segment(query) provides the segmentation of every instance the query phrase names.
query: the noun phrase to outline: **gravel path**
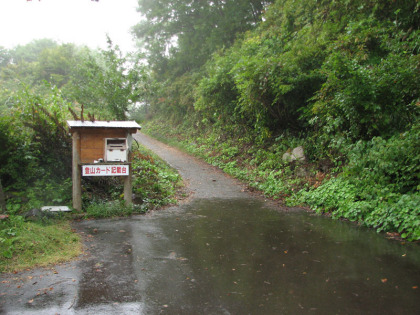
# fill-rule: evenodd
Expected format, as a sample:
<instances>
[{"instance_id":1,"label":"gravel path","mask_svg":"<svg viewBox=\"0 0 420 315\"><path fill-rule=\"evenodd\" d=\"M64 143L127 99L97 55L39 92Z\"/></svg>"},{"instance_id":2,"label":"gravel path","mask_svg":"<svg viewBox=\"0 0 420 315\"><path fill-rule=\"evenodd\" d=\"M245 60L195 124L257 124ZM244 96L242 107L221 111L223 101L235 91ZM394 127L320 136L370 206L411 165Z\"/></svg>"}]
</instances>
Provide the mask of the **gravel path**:
<instances>
[{"instance_id":1,"label":"gravel path","mask_svg":"<svg viewBox=\"0 0 420 315\"><path fill-rule=\"evenodd\" d=\"M217 168L212 166L177 149L166 145L142 133L137 133L133 137L140 143L153 151L169 164L173 168L177 169L184 180L189 190L193 193L193 198L207 199L208 198L249 198L250 194L245 191L246 187L237 180L230 177Z\"/></svg>"}]
</instances>

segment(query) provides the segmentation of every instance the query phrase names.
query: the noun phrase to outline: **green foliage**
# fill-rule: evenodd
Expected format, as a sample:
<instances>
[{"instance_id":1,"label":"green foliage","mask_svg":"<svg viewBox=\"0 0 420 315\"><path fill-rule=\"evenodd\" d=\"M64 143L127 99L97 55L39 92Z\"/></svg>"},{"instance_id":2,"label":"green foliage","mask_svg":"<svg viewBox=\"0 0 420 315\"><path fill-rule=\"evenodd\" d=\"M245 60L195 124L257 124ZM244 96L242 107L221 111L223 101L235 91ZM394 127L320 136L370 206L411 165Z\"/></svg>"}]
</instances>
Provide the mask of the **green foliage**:
<instances>
[{"instance_id":1,"label":"green foliage","mask_svg":"<svg viewBox=\"0 0 420 315\"><path fill-rule=\"evenodd\" d=\"M71 230L69 222L64 222L55 220L35 222L25 222L22 216L10 215L7 219L0 221L0 272L8 272L17 271L36 266L45 266L49 264L62 262L78 256L81 252L80 237Z\"/></svg>"},{"instance_id":2,"label":"green foliage","mask_svg":"<svg viewBox=\"0 0 420 315\"><path fill-rule=\"evenodd\" d=\"M145 41L149 74L140 58L125 57L110 40L108 50L95 52L68 44L61 45L49 40L38 41L10 50L0 49L0 145L1 179L8 196L14 195L15 210L20 211L19 202L36 205L43 201L43 189L47 188L53 200L68 200L68 181L61 192L54 190L55 182L65 180L69 173L69 163L60 158L69 150L68 138L63 130L64 113L71 101L78 110L81 104L107 119L124 119L131 108L136 110L132 117L161 119L165 126L155 125L178 139L185 138L181 145L274 198L285 197L309 204L320 211L330 211L333 216L361 221L382 231L398 231L410 239L418 239L419 131L419 36L420 6L417 0L351 0L345 1L279 0L275 1L243 0L224 1L140 0L139 8L146 18L134 30L137 38ZM135 192L143 202L142 209L172 200L177 176L155 164L156 159L143 152L136 155L134 164L139 175L135 180ZM282 153L303 144L307 158L306 165L282 162ZM106 190L113 199L120 198L120 183L113 182ZM120 204L103 204L96 208L109 207L109 215L133 211L120 209ZM332 181L324 174L333 167Z\"/></svg>"},{"instance_id":3,"label":"green foliage","mask_svg":"<svg viewBox=\"0 0 420 315\"><path fill-rule=\"evenodd\" d=\"M157 95L159 96L158 105L153 107L153 113L159 112L161 117L163 116L172 121L180 123L187 117L193 114L194 98L195 100L194 89L197 81L200 75L199 73L189 73L178 77L174 80L160 85Z\"/></svg>"},{"instance_id":4,"label":"green foliage","mask_svg":"<svg viewBox=\"0 0 420 315\"><path fill-rule=\"evenodd\" d=\"M27 169L32 169L36 164L35 158L32 152L31 146L27 138L27 133L21 125L16 123L12 117L4 115L0 117L0 162L2 166L0 169L0 174L2 181L2 183L5 188L11 185L14 185L19 182L22 175L26 173Z\"/></svg>"},{"instance_id":5,"label":"green foliage","mask_svg":"<svg viewBox=\"0 0 420 315\"><path fill-rule=\"evenodd\" d=\"M331 212L333 217L363 222L368 226L374 227L379 231L398 231L402 236L411 240L420 240L420 222L419 218L420 212L419 184L420 170L420 130L418 126L405 133L393 137L388 140L380 138L375 138L368 142L360 141L354 145L349 153L349 163L344 167L343 172L339 177L328 181L318 188L307 191L300 191L299 195L300 201L310 205L313 209L319 212Z\"/></svg>"},{"instance_id":6,"label":"green foliage","mask_svg":"<svg viewBox=\"0 0 420 315\"><path fill-rule=\"evenodd\" d=\"M5 66L10 63L11 58L11 54L10 54L9 50L8 50L2 46L0 46L0 68L4 67Z\"/></svg>"},{"instance_id":7,"label":"green foliage","mask_svg":"<svg viewBox=\"0 0 420 315\"><path fill-rule=\"evenodd\" d=\"M7 258L12 258L14 252L16 248L14 244L17 239L18 234L24 223L23 217L19 216L15 216L11 215L6 222L5 220L0 222L0 253L1 253L0 257Z\"/></svg>"},{"instance_id":8,"label":"green foliage","mask_svg":"<svg viewBox=\"0 0 420 315\"><path fill-rule=\"evenodd\" d=\"M66 84L70 79L70 75L75 63L76 65L79 61L78 55L76 51L76 46L72 44L63 44L55 47L43 49L39 54L37 62L38 74L38 80L43 81L43 80L47 81L56 86L60 88Z\"/></svg>"},{"instance_id":9,"label":"green foliage","mask_svg":"<svg viewBox=\"0 0 420 315\"><path fill-rule=\"evenodd\" d=\"M145 79L145 71L138 58L129 58L129 56L123 56L118 46L114 46L110 38L108 38L108 49L100 51L100 54L84 50L81 55L80 61L73 70L70 83L65 90L66 96L92 110L104 118L110 119L125 120L127 112L139 99L140 95L144 95L143 87L141 84Z\"/></svg>"},{"instance_id":10,"label":"green foliage","mask_svg":"<svg viewBox=\"0 0 420 315\"><path fill-rule=\"evenodd\" d=\"M22 84L30 87L33 93L42 97L49 95L49 86L54 86L60 89L64 98L79 108L82 103L84 108L105 119L125 119L126 113L130 107L135 105L139 98L147 94L144 90L145 72L144 67L140 62L140 56L123 56L118 47L114 45L108 37L108 50L92 51L85 47L78 47L72 44L58 44L49 40L35 41L24 46L20 46L8 51L7 50L0 52L2 63L0 69L0 111L14 106L13 100L20 91Z\"/></svg>"},{"instance_id":11,"label":"green foliage","mask_svg":"<svg viewBox=\"0 0 420 315\"><path fill-rule=\"evenodd\" d=\"M95 202L88 205L85 210L85 217L90 218L101 218L122 217L129 216L135 213L142 213L143 211L134 206L126 206L123 201L107 201L109 202L102 201L98 201L100 202Z\"/></svg>"},{"instance_id":12,"label":"green foliage","mask_svg":"<svg viewBox=\"0 0 420 315\"><path fill-rule=\"evenodd\" d=\"M139 95L145 94L138 83L145 74L143 68L139 66L139 59L134 64L128 58L122 56L118 48L113 46L109 39L109 49L95 54L86 48L81 49L71 44L59 45L51 41L39 41L15 49L3 54L5 60L0 69L0 98L2 114L0 120L0 161L2 165L0 172L1 179L8 197L24 202L26 208L39 206L46 202L50 204L70 202L71 190L68 179L71 174L71 139L66 122L71 117L68 109L76 107L76 111L81 110L78 100L88 111L96 110L96 117L101 116L110 119L125 119L128 108L138 100ZM34 55L27 54L30 50ZM74 106L69 100L75 101Z\"/></svg>"},{"instance_id":13,"label":"green foliage","mask_svg":"<svg viewBox=\"0 0 420 315\"><path fill-rule=\"evenodd\" d=\"M175 88L181 80L178 72L168 66L183 49L170 51L168 56L163 56L156 77L160 81L162 72L172 79L161 86L175 95L188 94L188 102L177 96L170 102L153 100L150 105L156 119L151 127L156 132L181 140L181 146L274 198L285 198L306 203L321 212L331 212L333 217L360 221L381 231L397 231L409 239L418 239L418 222L419 144L419 45L420 7L418 1L351 0L347 1L277 0L267 7L262 21L240 36L233 45L222 47L214 46L216 52L200 70L195 69L197 84L190 80L183 90ZM307 159L304 166L295 163L284 163L281 158L284 152L303 144ZM144 22L150 27L156 22L156 29L149 28L155 36L162 30L163 19ZM169 29L183 20L181 15L170 15ZM176 2L166 13L179 8L182 2ZM152 4L150 17L164 16L156 13ZM165 127L155 122L165 116ZM168 118L176 127L168 128ZM182 72L185 79L191 73Z\"/></svg>"},{"instance_id":14,"label":"green foliage","mask_svg":"<svg viewBox=\"0 0 420 315\"><path fill-rule=\"evenodd\" d=\"M29 128L30 141L35 150L39 165L50 176L57 179L65 179L71 175L71 139L65 119L69 117L68 108L70 104L64 100L60 92L56 87L52 87L50 92L47 96L43 97L33 94L28 90L20 94L16 103L15 112L16 117L25 127Z\"/></svg>"},{"instance_id":15,"label":"green foliage","mask_svg":"<svg viewBox=\"0 0 420 315\"><path fill-rule=\"evenodd\" d=\"M57 47L57 43L50 39L38 39L31 42L25 45L20 45L11 50L11 54L13 59L18 63L22 62L26 62L30 63L38 60L38 56L46 49L52 49Z\"/></svg>"},{"instance_id":16,"label":"green foliage","mask_svg":"<svg viewBox=\"0 0 420 315\"><path fill-rule=\"evenodd\" d=\"M238 92L235 86L234 80L231 72L233 65L235 65L240 57L239 55L233 53L225 54L222 51L213 55L212 62L207 63L205 68L206 74L199 82L197 89L197 99L194 106L203 118L203 123L219 126L245 123L236 106L239 96Z\"/></svg>"},{"instance_id":17,"label":"green foliage","mask_svg":"<svg viewBox=\"0 0 420 315\"><path fill-rule=\"evenodd\" d=\"M1 141L0 160L2 167L0 171L1 180L10 198L14 198L21 202L25 202L25 209L42 206L44 202L55 204L69 202L71 198L71 186L68 179L71 174L71 139L68 133L65 121L68 104L62 97L59 91L55 88L50 88L49 94L44 97L33 94L28 88L16 94L13 110L0 118L0 137Z\"/></svg>"},{"instance_id":18,"label":"green foliage","mask_svg":"<svg viewBox=\"0 0 420 315\"><path fill-rule=\"evenodd\" d=\"M237 34L253 28L260 20L260 16L268 4L273 1L249 0L188 1L182 0L158 0L154 1L139 0L139 11L147 18L133 28L137 38L143 41L148 52L148 61L157 75L169 78L180 76L186 72L194 71L203 65L212 52L220 48L230 46L236 38Z\"/></svg>"},{"instance_id":19,"label":"green foliage","mask_svg":"<svg viewBox=\"0 0 420 315\"><path fill-rule=\"evenodd\" d=\"M373 186L386 187L396 193L413 193L419 190L420 170L420 126L414 126L409 131L394 136L388 140L377 137L367 142L360 141L354 145L348 155L349 159L349 163L344 170L344 175L348 177L352 177L363 182L368 186Z\"/></svg>"},{"instance_id":20,"label":"green foliage","mask_svg":"<svg viewBox=\"0 0 420 315\"><path fill-rule=\"evenodd\" d=\"M398 132L402 132L419 119L419 100L418 51L420 10L417 1L400 1L386 2L374 0L365 1L355 0L338 3L334 1L301 1L279 0L266 7L263 21L250 31L238 37L234 44L222 48L214 43L213 51L218 51L211 59L207 57L207 64L198 71L196 67L178 72L168 67L178 53L188 55L198 50L177 47L166 56L163 52L173 36L181 30L175 26L183 25L185 16L179 10L204 10L203 19L212 15L206 6L198 9L199 3L186 7L183 1L173 2L165 9L160 9L164 1L152 3L144 1L139 4L151 20L145 21L139 29L145 30L144 36L161 49L161 58L155 61L162 66L154 71L155 77L162 85L159 96L153 99L150 106L154 115L161 115L178 123L183 120L188 119L199 128L211 125L221 126L234 125L258 136L258 141L263 141L284 131L301 132L316 132L315 137L322 139L323 145L312 146L311 153L341 161L341 152L333 142L354 142L360 139L369 139L375 136L389 137ZM164 81L168 76L160 76L161 70L169 73L170 80Z\"/></svg>"},{"instance_id":21,"label":"green foliage","mask_svg":"<svg viewBox=\"0 0 420 315\"><path fill-rule=\"evenodd\" d=\"M347 31L339 37L322 69L327 76L327 80L316 96L316 101L312 110L315 116L312 121L322 127L324 132L329 134L342 133L353 139L368 139L374 136L383 136L388 137L396 132L404 131L408 125L416 121L420 113L418 105L420 80L418 74L418 44L420 37L420 31L400 31L393 26L384 25L372 20L364 20L347 26Z\"/></svg>"},{"instance_id":22,"label":"green foliage","mask_svg":"<svg viewBox=\"0 0 420 315\"><path fill-rule=\"evenodd\" d=\"M72 181L70 177L60 180L52 178L53 175L47 173L46 175L35 180L33 184L27 188L25 194L25 198L29 201L25 204L25 208L31 209L34 208L39 209L43 206L48 205L61 205L66 204L70 205L72 200Z\"/></svg>"},{"instance_id":23,"label":"green foliage","mask_svg":"<svg viewBox=\"0 0 420 315\"><path fill-rule=\"evenodd\" d=\"M71 77L75 64L79 64L80 60L80 49L76 46L72 44L65 44L59 45L53 41L49 40L39 40L30 43L24 46L19 46L5 52L4 62L0 68L0 82L1 86L0 93L0 112L4 109L10 108L14 105L13 100L23 87L21 86L29 86L32 90L34 94L44 95L48 95L50 86L56 86L59 88L65 88ZM46 81L51 85L45 85Z\"/></svg>"},{"instance_id":24,"label":"green foliage","mask_svg":"<svg viewBox=\"0 0 420 315\"><path fill-rule=\"evenodd\" d=\"M148 150L141 146L139 150L134 152L133 157L133 165L132 163L134 177L133 182L133 191L137 199L141 204L145 210L155 207L165 205L176 202L175 196L181 184L181 178L177 172L169 167L168 165Z\"/></svg>"}]
</instances>

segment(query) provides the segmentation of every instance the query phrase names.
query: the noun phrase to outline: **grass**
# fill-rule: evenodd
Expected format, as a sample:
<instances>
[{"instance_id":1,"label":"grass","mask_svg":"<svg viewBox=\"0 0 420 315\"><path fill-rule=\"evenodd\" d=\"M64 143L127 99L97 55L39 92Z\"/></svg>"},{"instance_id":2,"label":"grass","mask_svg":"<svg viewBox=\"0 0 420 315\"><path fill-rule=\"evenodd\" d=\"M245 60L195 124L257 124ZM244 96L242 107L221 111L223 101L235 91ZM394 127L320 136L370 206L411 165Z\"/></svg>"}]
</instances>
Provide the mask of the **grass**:
<instances>
[{"instance_id":1,"label":"grass","mask_svg":"<svg viewBox=\"0 0 420 315\"><path fill-rule=\"evenodd\" d=\"M55 221L50 221L46 223L40 222L24 222L21 216L11 217L8 223L2 222L2 236L0 239L0 272L15 272L24 270L29 268L40 267L72 260L80 255L82 251L82 246L79 235L74 232L71 227L70 222L65 220Z\"/></svg>"}]
</instances>

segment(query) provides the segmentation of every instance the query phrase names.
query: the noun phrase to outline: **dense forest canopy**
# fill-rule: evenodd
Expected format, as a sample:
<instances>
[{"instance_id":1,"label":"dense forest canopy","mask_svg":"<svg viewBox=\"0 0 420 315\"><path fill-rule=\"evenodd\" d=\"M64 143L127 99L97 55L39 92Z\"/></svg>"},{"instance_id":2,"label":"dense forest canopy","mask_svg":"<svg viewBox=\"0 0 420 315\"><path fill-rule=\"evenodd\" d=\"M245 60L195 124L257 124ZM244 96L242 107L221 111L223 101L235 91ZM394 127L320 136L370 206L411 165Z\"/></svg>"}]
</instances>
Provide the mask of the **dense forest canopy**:
<instances>
[{"instance_id":1,"label":"dense forest canopy","mask_svg":"<svg viewBox=\"0 0 420 315\"><path fill-rule=\"evenodd\" d=\"M144 17L131 29L140 46L138 52L124 56L109 38L109 49L96 51L70 44L61 44L45 39L11 49L0 48L0 96L1 180L7 191L23 190L27 183L39 181L41 170L45 171L68 144L63 123L69 117L89 114L108 119L125 119L129 117L153 122L156 127L161 121L172 130L193 134L200 139L233 139L242 145L234 149L230 148L231 157L255 153L251 168L266 167L254 181L259 183L266 175L275 182L277 195L291 166L278 159L291 143L300 144L305 148L307 162L320 170L333 173L321 177L334 178L319 187L301 186L299 198L310 205L327 209L353 220L363 220L374 226L388 230L405 231L412 239L420 232L404 222L403 217L417 217L420 206L418 195L420 167L419 159L420 69L420 3L415 0L277 0L269 1L247 0L138 0L138 10ZM338 194L341 189L347 203L335 200L330 205L324 195ZM44 154L48 144L47 135L55 135L50 143L51 154ZM58 173L61 180L69 174ZM380 218L391 217L385 224ZM259 149L246 149L258 144ZM26 158L18 161L17 154Z\"/></svg>"}]
</instances>

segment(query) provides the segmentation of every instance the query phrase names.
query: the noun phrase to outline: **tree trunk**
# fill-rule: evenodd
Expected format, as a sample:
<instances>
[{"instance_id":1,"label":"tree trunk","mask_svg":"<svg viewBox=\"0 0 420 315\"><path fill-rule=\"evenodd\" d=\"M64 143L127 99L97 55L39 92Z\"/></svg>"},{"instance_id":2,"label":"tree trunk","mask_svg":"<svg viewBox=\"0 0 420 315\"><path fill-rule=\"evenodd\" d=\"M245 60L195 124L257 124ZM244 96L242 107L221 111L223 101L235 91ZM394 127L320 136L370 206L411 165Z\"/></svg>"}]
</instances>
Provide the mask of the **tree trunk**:
<instances>
[{"instance_id":1,"label":"tree trunk","mask_svg":"<svg viewBox=\"0 0 420 315\"><path fill-rule=\"evenodd\" d=\"M0 211L2 212L6 211L6 203L5 196L1 182L1 178L0 180Z\"/></svg>"}]
</instances>

